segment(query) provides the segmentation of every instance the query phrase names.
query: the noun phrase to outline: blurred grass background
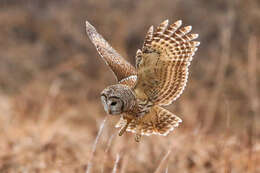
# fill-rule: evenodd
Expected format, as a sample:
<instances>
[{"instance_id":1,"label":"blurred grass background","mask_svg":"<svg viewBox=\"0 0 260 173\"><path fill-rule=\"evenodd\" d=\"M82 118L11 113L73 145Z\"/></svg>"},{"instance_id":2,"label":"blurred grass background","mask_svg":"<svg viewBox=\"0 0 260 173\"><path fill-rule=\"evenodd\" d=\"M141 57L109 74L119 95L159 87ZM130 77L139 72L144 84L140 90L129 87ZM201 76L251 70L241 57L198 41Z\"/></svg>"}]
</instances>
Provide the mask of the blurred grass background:
<instances>
[{"instance_id":1,"label":"blurred grass background","mask_svg":"<svg viewBox=\"0 0 260 173\"><path fill-rule=\"evenodd\" d=\"M260 2L256 0L245 1L241 0L216 0L212 1L202 0L166 0L162 1L150 0L105 0L101 1L91 0L0 0L0 172L85 172L88 168L90 172L157 172L208 172L212 173L225 172L260 172L260 120L259 115L260 77ZM183 119L182 125L167 137L144 137L139 144L135 143L133 135L129 133L122 137L117 137L117 131L114 127L117 117L107 119L95 150L91 151L100 126L106 115L100 102L100 92L108 85L115 83L114 77L98 55L94 47L85 34L85 21L92 23L103 36L128 60L133 64L136 50L142 46L145 34L150 25L157 25L166 19L172 22L181 19L184 25L193 25L193 33L198 33L201 44L192 63L187 87L183 95L167 108ZM88 162L92 165L90 170Z\"/></svg>"}]
</instances>

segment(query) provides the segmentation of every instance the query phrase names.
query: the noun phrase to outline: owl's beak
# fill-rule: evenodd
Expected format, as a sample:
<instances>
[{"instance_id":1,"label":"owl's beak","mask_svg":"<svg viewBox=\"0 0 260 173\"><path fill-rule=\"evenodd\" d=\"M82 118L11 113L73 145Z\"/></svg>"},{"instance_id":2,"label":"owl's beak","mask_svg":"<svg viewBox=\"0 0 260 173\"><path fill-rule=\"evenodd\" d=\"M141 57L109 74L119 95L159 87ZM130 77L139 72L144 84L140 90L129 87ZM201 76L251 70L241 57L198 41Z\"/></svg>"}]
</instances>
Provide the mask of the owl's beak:
<instances>
[{"instance_id":1,"label":"owl's beak","mask_svg":"<svg viewBox=\"0 0 260 173\"><path fill-rule=\"evenodd\" d=\"M115 115L119 115L121 113L119 112L113 111L108 107L106 107L104 108L107 114L113 116Z\"/></svg>"},{"instance_id":2,"label":"owl's beak","mask_svg":"<svg viewBox=\"0 0 260 173\"><path fill-rule=\"evenodd\" d=\"M111 111L112 110L108 108L107 111L105 108L106 113L109 115L118 115L116 114Z\"/></svg>"}]
</instances>

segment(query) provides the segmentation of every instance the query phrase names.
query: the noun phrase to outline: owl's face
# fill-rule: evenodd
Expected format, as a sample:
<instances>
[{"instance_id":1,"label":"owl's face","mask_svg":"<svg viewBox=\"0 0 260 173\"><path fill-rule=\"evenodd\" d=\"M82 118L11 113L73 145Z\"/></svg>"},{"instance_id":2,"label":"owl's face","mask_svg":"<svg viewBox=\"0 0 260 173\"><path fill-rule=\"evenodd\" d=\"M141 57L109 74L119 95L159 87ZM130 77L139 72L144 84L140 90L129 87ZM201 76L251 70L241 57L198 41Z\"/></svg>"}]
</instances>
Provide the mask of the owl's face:
<instances>
[{"instance_id":1,"label":"owl's face","mask_svg":"<svg viewBox=\"0 0 260 173\"><path fill-rule=\"evenodd\" d=\"M118 115L122 113L123 111L124 104L122 100L118 97L115 96L107 98L105 95L101 95L101 100L104 108L107 113L113 115Z\"/></svg>"},{"instance_id":2,"label":"owl's face","mask_svg":"<svg viewBox=\"0 0 260 173\"><path fill-rule=\"evenodd\" d=\"M101 92L101 99L104 109L107 113L107 114L114 115L119 115L127 111L129 111L134 103L135 99L132 89L124 85L118 84L117 85L113 85L106 88Z\"/></svg>"}]
</instances>

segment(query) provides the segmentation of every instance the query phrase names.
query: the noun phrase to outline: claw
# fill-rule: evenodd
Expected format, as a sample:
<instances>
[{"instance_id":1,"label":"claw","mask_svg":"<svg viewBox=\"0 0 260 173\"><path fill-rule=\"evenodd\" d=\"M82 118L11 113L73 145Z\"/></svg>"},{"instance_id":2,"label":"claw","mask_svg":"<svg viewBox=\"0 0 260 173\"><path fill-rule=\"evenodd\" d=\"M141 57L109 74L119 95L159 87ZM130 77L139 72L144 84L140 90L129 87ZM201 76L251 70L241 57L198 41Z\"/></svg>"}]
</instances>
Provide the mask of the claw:
<instances>
[{"instance_id":1,"label":"claw","mask_svg":"<svg viewBox=\"0 0 260 173\"><path fill-rule=\"evenodd\" d=\"M137 126L135 137L135 141L137 142L140 142L141 136L141 128L140 124L138 125Z\"/></svg>"},{"instance_id":2,"label":"claw","mask_svg":"<svg viewBox=\"0 0 260 173\"><path fill-rule=\"evenodd\" d=\"M120 130L118 135L121 136L124 134L128 126L131 121L130 119L127 119L127 122L125 126L121 129Z\"/></svg>"},{"instance_id":3,"label":"claw","mask_svg":"<svg viewBox=\"0 0 260 173\"><path fill-rule=\"evenodd\" d=\"M118 135L121 136L124 134L127 128L127 125L126 125L121 129L120 130Z\"/></svg>"},{"instance_id":4,"label":"claw","mask_svg":"<svg viewBox=\"0 0 260 173\"><path fill-rule=\"evenodd\" d=\"M140 142L141 136L141 134L137 133L135 135L135 140L136 142Z\"/></svg>"}]
</instances>

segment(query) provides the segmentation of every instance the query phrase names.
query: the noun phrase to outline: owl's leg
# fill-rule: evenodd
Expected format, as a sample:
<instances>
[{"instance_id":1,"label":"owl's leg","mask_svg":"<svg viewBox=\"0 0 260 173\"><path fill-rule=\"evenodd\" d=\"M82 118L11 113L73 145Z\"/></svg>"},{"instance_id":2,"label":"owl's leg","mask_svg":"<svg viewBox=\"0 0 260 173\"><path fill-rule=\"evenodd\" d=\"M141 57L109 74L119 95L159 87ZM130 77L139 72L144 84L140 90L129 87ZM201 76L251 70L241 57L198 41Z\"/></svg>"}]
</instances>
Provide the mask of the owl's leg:
<instances>
[{"instance_id":1,"label":"owl's leg","mask_svg":"<svg viewBox=\"0 0 260 173\"><path fill-rule=\"evenodd\" d=\"M141 142L140 141L142 135L141 134L141 126L139 125L137 125L135 137L135 141L137 142Z\"/></svg>"},{"instance_id":2,"label":"owl's leg","mask_svg":"<svg viewBox=\"0 0 260 173\"><path fill-rule=\"evenodd\" d=\"M135 140L136 142L140 142L141 136L141 134L140 133L136 133L135 136Z\"/></svg>"},{"instance_id":3,"label":"owl's leg","mask_svg":"<svg viewBox=\"0 0 260 173\"><path fill-rule=\"evenodd\" d=\"M122 136L126 130L128 126L131 121L131 119L127 118L126 119L127 121L123 128L121 128L119 132L119 136Z\"/></svg>"}]
</instances>

